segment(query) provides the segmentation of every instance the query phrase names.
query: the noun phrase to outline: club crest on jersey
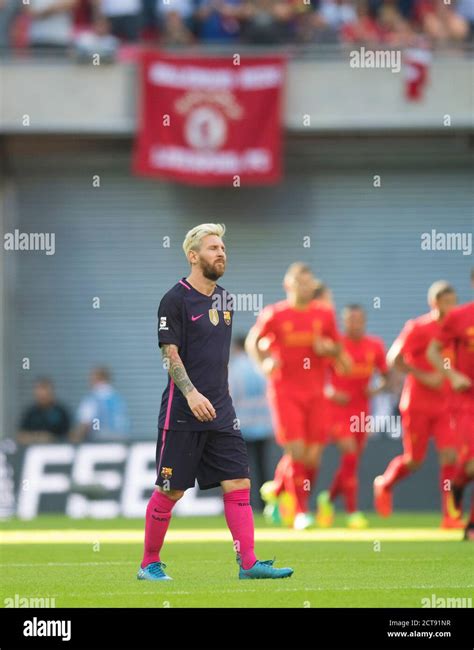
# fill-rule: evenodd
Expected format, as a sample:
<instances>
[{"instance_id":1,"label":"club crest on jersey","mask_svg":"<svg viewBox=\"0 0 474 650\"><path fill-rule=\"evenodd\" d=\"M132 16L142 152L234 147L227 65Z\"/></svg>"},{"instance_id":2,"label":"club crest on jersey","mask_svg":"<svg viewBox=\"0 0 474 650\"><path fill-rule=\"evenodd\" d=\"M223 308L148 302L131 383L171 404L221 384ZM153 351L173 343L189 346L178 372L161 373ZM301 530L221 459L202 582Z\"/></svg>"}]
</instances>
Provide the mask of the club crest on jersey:
<instances>
[{"instance_id":1,"label":"club crest on jersey","mask_svg":"<svg viewBox=\"0 0 474 650\"><path fill-rule=\"evenodd\" d=\"M164 479L168 479L172 477L173 469L174 468L166 467L162 467L161 472L161 477Z\"/></svg>"},{"instance_id":2,"label":"club crest on jersey","mask_svg":"<svg viewBox=\"0 0 474 650\"><path fill-rule=\"evenodd\" d=\"M229 311L224 311L223 313L224 321L226 325L230 325L231 323L231 312Z\"/></svg>"},{"instance_id":3,"label":"club crest on jersey","mask_svg":"<svg viewBox=\"0 0 474 650\"><path fill-rule=\"evenodd\" d=\"M219 313L217 309L209 309L209 318L211 323L215 326L217 326L219 322Z\"/></svg>"}]
</instances>

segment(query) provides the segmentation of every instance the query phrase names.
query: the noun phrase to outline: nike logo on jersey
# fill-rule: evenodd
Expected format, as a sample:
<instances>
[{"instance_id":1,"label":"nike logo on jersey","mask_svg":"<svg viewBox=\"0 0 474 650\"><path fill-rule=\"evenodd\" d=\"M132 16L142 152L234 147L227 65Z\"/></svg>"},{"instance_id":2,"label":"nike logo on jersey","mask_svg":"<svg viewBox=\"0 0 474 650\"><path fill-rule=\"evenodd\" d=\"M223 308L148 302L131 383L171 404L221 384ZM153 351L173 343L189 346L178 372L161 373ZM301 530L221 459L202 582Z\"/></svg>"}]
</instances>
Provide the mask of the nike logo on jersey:
<instances>
[{"instance_id":1,"label":"nike logo on jersey","mask_svg":"<svg viewBox=\"0 0 474 650\"><path fill-rule=\"evenodd\" d=\"M197 320L203 316L205 314L199 314L201 315L193 316L192 315L192 320L193 322Z\"/></svg>"}]
</instances>

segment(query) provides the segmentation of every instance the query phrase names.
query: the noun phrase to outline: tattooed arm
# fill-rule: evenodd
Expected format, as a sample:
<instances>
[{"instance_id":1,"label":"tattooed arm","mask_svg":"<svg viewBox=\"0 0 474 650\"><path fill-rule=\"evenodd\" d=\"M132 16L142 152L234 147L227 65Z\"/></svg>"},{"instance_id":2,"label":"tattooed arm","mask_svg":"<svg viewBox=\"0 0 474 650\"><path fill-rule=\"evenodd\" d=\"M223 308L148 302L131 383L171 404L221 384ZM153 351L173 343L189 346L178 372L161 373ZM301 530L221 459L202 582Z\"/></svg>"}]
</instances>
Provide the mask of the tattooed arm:
<instances>
[{"instance_id":1,"label":"tattooed arm","mask_svg":"<svg viewBox=\"0 0 474 650\"><path fill-rule=\"evenodd\" d=\"M212 421L216 416L215 410L211 403L205 396L198 392L192 383L187 373L183 363L179 355L177 346L173 344L164 344L162 347L162 353L164 364L167 368L170 375L175 384L181 391L185 397L192 412L197 419L202 422L207 421Z\"/></svg>"}]
</instances>

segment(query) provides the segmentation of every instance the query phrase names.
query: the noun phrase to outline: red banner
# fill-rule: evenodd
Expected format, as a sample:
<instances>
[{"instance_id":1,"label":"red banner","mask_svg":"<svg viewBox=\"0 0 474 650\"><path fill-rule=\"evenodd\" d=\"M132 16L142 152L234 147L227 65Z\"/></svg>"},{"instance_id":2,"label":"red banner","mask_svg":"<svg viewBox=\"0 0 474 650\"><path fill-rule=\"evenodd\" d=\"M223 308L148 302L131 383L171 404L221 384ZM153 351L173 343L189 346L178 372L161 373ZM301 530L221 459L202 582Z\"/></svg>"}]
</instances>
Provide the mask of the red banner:
<instances>
[{"instance_id":1,"label":"red banner","mask_svg":"<svg viewBox=\"0 0 474 650\"><path fill-rule=\"evenodd\" d=\"M143 175L161 177L199 185L233 185L277 183L281 177L281 102L285 68L285 61L283 57L245 58L235 61L232 54L225 58L196 58L164 55L156 52L144 52L141 71L142 99L140 125L134 155L134 172Z\"/></svg>"}]
</instances>

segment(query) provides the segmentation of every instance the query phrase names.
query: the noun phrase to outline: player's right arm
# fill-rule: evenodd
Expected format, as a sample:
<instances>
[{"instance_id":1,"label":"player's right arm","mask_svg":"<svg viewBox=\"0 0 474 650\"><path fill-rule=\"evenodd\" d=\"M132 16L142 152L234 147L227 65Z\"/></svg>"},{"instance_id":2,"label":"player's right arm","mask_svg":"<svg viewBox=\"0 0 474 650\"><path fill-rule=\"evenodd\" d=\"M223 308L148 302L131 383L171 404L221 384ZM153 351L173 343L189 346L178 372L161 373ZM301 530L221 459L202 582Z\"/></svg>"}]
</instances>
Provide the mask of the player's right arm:
<instances>
[{"instance_id":1,"label":"player's right arm","mask_svg":"<svg viewBox=\"0 0 474 650\"><path fill-rule=\"evenodd\" d=\"M440 388L443 382L443 377L436 369L432 372L419 369L410 364L408 364L404 356L408 351L413 350L419 345L417 338L417 331L413 321L408 321L399 335L392 345L387 354L387 364L389 368L395 368L402 372L412 374L419 382L428 387L434 389Z\"/></svg>"},{"instance_id":2,"label":"player's right arm","mask_svg":"<svg viewBox=\"0 0 474 650\"><path fill-rule=\"evenodd\" d=\"M432 339L429 344L427 349L426 356L429 362L441 373L448 379L454 391L461 391L469 389L471 385L471 379L459 371L451 367L442 356L442 350L444 346L451 343L455 343L458 337L457 328L457 310L452 310L446 317L442 325L442 333L440 339Z\"/></svg>"},{"instance_id":3,"label":"player's right arm","mask_svg":"<svg viewBox=\"0 0 474 650\"><path fill-rule=\"evenodd\" d=\"M245 345L246 352L262 371L265 375L269 376L278 365L278 361L270 354L269 337L275 335L274 328L274 312L272 306L267 306L261 313L253 327L250 330L246 338Z\"/></svg>"},{"instance_id":4,"label":"player's right arm","mask_svg":"<svg viewBox=\"0 0 474 650\"><path fill-rule=\"evenodd\" d=\"M173 344L162 344L162 356L169 373L175 384L181 391L185 397L192 412L199 421L210 421L216 418L216 412L210 401L195 388L188 375L179 354L177 345Z\"/></svg>"}]
</instances>

